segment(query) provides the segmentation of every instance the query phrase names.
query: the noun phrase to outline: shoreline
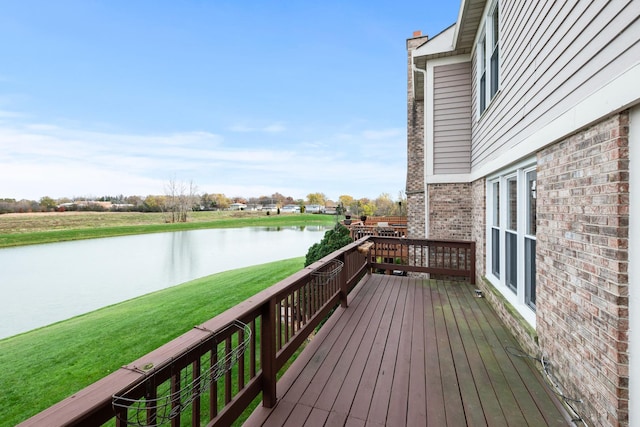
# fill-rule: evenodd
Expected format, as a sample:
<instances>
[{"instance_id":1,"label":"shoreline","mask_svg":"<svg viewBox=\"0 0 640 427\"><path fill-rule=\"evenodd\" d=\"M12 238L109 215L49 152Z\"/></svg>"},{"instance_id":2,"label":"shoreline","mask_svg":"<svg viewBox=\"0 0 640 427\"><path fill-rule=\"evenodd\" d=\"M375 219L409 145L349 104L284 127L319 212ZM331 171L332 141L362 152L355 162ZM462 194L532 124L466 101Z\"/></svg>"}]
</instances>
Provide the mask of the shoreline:
<instances>
[{"instance_id":1,"label":"shoreline","mask_svg":"<svg viewBox=\"0 0 640 427\"><path fill-rule=\"evenodd\" d=\"M337 218L333 215L303 214L280 214L268 215L258 212L230 211L210 211L208 212L194 212L188 221L183 223L165 223L162 213L118 212L61 212L4 214L0 215L0 249L21 246L79 240L132 235L214 228L236 228L254 226L292 226L315 225L333 225Z\"/></svg>"}]
</instances>

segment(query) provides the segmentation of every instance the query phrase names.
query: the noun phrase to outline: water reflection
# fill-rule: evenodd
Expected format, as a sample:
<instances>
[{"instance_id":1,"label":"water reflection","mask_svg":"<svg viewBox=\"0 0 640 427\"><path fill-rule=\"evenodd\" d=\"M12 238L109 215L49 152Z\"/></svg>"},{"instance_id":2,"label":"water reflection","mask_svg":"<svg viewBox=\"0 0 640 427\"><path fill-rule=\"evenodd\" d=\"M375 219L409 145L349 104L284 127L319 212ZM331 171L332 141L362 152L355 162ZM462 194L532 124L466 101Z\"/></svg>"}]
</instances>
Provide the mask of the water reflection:
<instances>
[{"instance_id":1,"label":"water reflection","mask_svg":"<svg viewBox=\"0 0 640 427\"><path fill-rule=\"evenodd\" d=\"M234 229L197 230L169 233L162 233L0 249L0 289L4 307L0 313L0 338L26 331L144 294L218 272L288 258L303 256L311 245L321 240L327 228L322 226L295 227L257 227Z\"/></svg>"}]
</instances>

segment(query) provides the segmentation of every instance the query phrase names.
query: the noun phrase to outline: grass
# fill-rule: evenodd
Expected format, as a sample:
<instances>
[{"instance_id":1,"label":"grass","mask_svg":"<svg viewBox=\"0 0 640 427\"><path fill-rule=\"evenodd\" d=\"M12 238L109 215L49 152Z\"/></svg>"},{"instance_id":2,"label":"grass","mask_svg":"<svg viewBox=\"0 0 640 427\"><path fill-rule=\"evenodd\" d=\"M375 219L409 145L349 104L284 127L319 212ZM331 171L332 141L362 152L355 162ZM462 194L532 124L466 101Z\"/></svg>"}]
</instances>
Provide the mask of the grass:
<instances>
[{"instance_id":1,"label":"grass","mask_svg":"<svg viewBox=\"0 0 640 427\"><path fill-rule=\"evenodd\" d=\"M239 212L217 211L215 212L193 212L187 223L166 223L163 213L85 212L75 212L32 214L8 214L0 215L0 248L25 245L105 237L211 228L229 228L253 226L283 226L328 225L335 224L336 216L307 214L276 214L268 215L258 212Z\"/></svg>"},{"instance_id":2,"label":"grass","mask_svg":"<svg viewBox=\"0 0 640 427\"><path fill-rule=\"evenodd\" d=\"M0 426L11 426L24 420L182 334L194 326L207 320L303 268L304 257L287 260L220 273L143 296L26 333L0 340L0 384Z\"/></svg>"}]
</instances>

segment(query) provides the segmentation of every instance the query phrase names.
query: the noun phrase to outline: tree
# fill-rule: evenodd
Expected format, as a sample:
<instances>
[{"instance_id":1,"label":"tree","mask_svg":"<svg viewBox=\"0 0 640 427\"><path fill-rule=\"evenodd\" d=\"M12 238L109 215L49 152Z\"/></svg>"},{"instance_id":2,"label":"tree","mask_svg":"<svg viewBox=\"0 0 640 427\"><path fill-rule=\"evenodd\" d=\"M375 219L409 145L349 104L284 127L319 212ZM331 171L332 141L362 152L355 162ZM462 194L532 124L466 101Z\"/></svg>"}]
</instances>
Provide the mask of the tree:
<instances>
[{"instance_id":1,"label":"tree","mask_svg":"<svg viewBox=\"0 0 640 427\"><path fill-rule=\"evenodd\" d=\"M159 212L163 209L160 207L164 205L164 198L166 197L162 196L149 195L144 198L143 206L143 210L149 212Z\"/></svg>"},{"instance_id":2,"label":"tree","mask_svg":"<svg viewBox=\"0 0 640 427\"><path fill-rule=\"evenodd\" d=\"M40 206L43 211L50 211L55 209L57 205L56 201L51 198L52 197L45 196L40 199Z\"/></svg>"},{"instance_id":3,"label":"tree","mask_svg":"<svg viewBox=\"0 0 640 427\"><path fill-rule=\"evenodd\" d=\"M231 203L231 200L221 193L216 193L212 195L213 199L214 207L215 209L222 210L228 209Z\"/></svg>"},{"instance_id":4,"label":"tree","mask_svg":"<svg viewBox=\"0 0 640 427\"><path fill-rule=\"evenodd\" d=\"M357 215L361 216L363 215L370 216L374 215L375 211L375 206L371 200L367 198L360 198L355 203L355 210L352 212Z\"/></svg>"},{"instance_id":5,"label":"tree","mask_svg":"<svg viewBox=\"0 0 640 427\"><path fill-rule=\"evenodd\" d=\"M325 201L327 198L325 194L317 192L318 193L311 193L307 195L307 198L308 204L313 205L319 205L324 206Z\"/></svg>"},{"instance_id":6,"label":"tree","mask_svg":"<svg viewBox=\"0 0 640 427\"><path fill-rule=\"evenodd\" d=\"M354 214L356 213L356 205L355 200L352 196L348 195L341 195L338 200L339 202L343 207L347 213Z\"/></svg>"},{"instance_id":7,"label":"tree","mask_svg":"<svg viewBox=\"0 0 640 427\"><path fill-rule=\"evenodd\" d=\"M166 212L165 221L173 223L178 222L187 222L188 217L188 213L192 211L198 200L196 193L197 188L192 180L188 183L175 181L177 180L171 178L165 187L165 203L161 205L163 212Z\"/></svg>"},{"instance_id":8,"label":"tree","mask_svg":"<svg viewBox=\"0 0 640 427\"><path fill-rule=\"evenodd\" d=\"M393 201L388 193L384 193L374 200L373 204L375 208L375 215L382 216L390 216L396 214L396 205Z\"/></svg>"},{"instance_id":9,"label":"tree","mask_svg":"<svg viewBox=\"0 0 640 427\"><path fill-rule=\"evenodd\" d=\"M143 209L144 203L142 197L135 195L131 195L133 196L129 196L125 197L123 201L124 203L133 205L133 210L139 211Z\"/></svg>"},{"instance_id":10,"label":"tree","mask_svg":"<svg viewBox=\"0 0 640 427\"><path fill-rule=\"evenodd\" d=\"M350 235L350 230L343 225L338 223L333 229L327 231L321 241L311 246L306 254L305 267L333 252L353 242L353 240Z\"/></svg>"},{"instance_id":11,"label":"tree","mask_svg":"<svg viewBox=\"0 0 640 427\"><path fill-rule=\"evenodd\" d=\"M280 193L277 192L272 194L269 198L270 199L269 204L276 204L280 206L287 204L289 198L286 197Z\"/></svg>"},{"instance_id":12,"label":"tree","mask_svg":"<svg viewBox=\"0 0 640 427\"><path fill-rule=\"evenodd\" d=\"M407 212L407 205L406 196L405 194L401 189L398 193L398 198L396 202L397 211L393 214L400 216L406 216Z\"/></svg>"}]
</instances>

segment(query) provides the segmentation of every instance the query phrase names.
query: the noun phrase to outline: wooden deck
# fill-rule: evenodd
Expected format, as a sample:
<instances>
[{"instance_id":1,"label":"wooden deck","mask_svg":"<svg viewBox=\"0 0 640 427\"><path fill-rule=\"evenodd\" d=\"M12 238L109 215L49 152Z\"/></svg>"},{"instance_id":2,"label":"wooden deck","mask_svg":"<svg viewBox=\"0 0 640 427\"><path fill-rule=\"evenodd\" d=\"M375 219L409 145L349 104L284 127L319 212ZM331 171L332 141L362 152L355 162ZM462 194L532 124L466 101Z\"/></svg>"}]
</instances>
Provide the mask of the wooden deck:
<instances>
[{"instance_id":1,"label":"wooden deck","mask_svg":"<svg viewBox=\"0 0 640 427\"><path fill-rule=\"evenodd\" d=\"M474 288L467 284L382 275L372 275L351 292L348 309L339 308L280 380L277 386L278 403L273 409L257 408L244 426L400 426L407 425L426 426L520 426L571 425L557 398L549 390L529 359L515 356L507 350L519 348L514 339L503 326L485 299L474 297Z\"/></svg>"}]
</instances>

